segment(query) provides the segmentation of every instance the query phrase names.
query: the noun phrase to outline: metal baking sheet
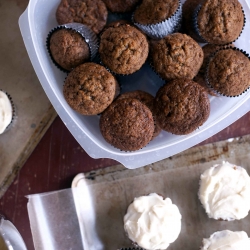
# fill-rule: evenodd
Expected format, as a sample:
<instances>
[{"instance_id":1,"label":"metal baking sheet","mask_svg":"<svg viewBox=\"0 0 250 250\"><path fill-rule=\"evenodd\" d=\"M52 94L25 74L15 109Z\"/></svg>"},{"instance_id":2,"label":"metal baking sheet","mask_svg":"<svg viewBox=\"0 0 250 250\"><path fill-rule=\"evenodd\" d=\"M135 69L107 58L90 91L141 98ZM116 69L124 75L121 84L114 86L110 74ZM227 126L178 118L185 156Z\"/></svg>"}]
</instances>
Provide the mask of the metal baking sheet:
<instances>
[{"instance_id":1,"label":"metal baking sheet","mask_svg":"<svg viewBox=\"0 0 250 250\"><path fill-rule=\"evenodd\" d=\"M2 196L30 154L56 116L55 112L44 92L38 80L28 57L20 32L18 25L18 19L28 4L28 1L12 0L10 1L1 1L0 6L0 13L1 19L0 26L2 34L0 41L0 88L8 92L12 98L17 110L17 118L12 127L5 133L0 135L0 197Z\"/></svg>"},{"instance_id":2,"label":"metal baking sheet","mask_svg":"<svg viewBox=\"0 0 250 250\"><path fill-rule=\"evenodd\" d=\"M82 189L82 200L78 205L78 199L74 199L77 206L81 203L83 212L91 205L96 217L91 220L89 215L78 210L78 216L80 224L88 232L94 227L96 234L89 234L86 239L87 244L89 244L87 249L96 249L94 244L102 245L101 249L118 249L122 247L128 247L133 246L124 233L123 224L123 217L129 204L133 201L134 197L136 197L154 192L158 193L165 197L170 197L174 203L178 206L182 215L182 230L177 240L169 246L168 250L180 250L184 249L189 250L199 249L202 243L202 238L208 238L213 232L227 229L235 231L245 230L250 237L250 218L249 216L239 221L226 222L209 219L201 205L197 196L200 174L206 169L225 160L244 167L250 174L250 135L242 137L228 140L203 146L195 147L175 156L136 170L129 170L120 165L87 173L81 180L85 183L88 189L90 200L86 198L86 189Z\"/></svg>"}]
</instances>

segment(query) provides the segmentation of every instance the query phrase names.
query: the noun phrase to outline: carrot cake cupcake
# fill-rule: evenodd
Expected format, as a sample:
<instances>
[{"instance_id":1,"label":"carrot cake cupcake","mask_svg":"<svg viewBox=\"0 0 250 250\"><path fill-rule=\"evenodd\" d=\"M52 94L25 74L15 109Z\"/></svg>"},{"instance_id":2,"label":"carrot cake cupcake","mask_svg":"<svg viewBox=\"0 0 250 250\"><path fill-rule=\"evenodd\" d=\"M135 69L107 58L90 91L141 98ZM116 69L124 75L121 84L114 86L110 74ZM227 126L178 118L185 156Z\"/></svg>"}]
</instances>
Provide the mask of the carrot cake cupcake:
<instances>
[{"instance_id":1,"label":"carrot cake cupcake","mask_svg":"<svg viewBox=\"0 0 250 250\"><path fill-rule=\"evenodd\" d=\"M56 12L56 18L59 25L70 23L80 23L84 24L94 31L97 35L103 28L107 22L108 12L105 5L102 0L61 0Z\"/></svg>"},{"instance_id":2,"label":"carrot cake cupcake","mask_svg":"<svg viewBox=\"0 0 250 250\"><path fill-rule=\"evenodd\" d=\"M123 99L116 100L105 110L101 116L99 126L100 124L100 130L105 140L109 143L115 147L124 151L133 151L138 150L142 148L148 144L151 140L153 136L154 130L154 122L153 118L152 113L148 107L144 104L136 99L130 98L121 98Z\"/></svg>"},{"instance_id":3,"label":"carrot cake cupcake","mask_svg":"<svg viewBox=\"0 0 250 250\"><path fill-rule=\"evenodd\" d=\"M197 74L202 64L203 60L203 53L202 49L199 44L190 37L184 34L179 33L175 33L167 36L161 40L152 42L150 52L152 60L152 65L155 71L165 80L170 80L178 78L186 78L193 79Z\"/></svg>"},{"instance_id":4,"label":"carrot cake cupcake","mask_svg":"<svg viewBox=\"0 0 250 250\"><path fill-rule=\"evenodd\" d=\"M126 214L124 217L124 228L130 240L136 244L144 249L149 250L165 250L172 243L177 239L181 230L181 219L182 217L178 208L175 204L174 205L169 197L165 199L154 192L146 196L142 196L135 198L133 202L129 206Z\"/></svg>"},{"instance_id":5,"label":"carrot cake cupcake","mask_svg":"<svg viewBox=\"0 0 250 250\"><path fill-rule=\"evenodd\" d=\"M148 56L149 47L147 39L145 35L136 28L126 23L121 23L114 27L112 26L105 29L100 38L100 44L99 51L101 60L103 64L107 67L113 72L117 74L121 74L126 75L131 74L139 70L145 62Z\"/></svg>"},{"instance_id":6,"label":"carrot cake cupcake","mask_svg":"<svg viewBox=\"0 0 250 250\"><path fill-rule=\"evenodd\" d=\"M250 209L250 178L248 174L244 168L235 165L228 162L222 162L222 164L217 164L212 167L208 169L201 175L200 180L200 186L198 194L200 200L209 218L212 218L218 220L223 220L227 221L238 220L245 218L247 216Z\"/></svg>"},{"instance_id":7,"label":"carrot cake cupcake","mask_svg":"<svg viewBox=\"0 0 250 250\"><path fill-rule=\"evenodd\" d=\"M66 100L70 107L81 114L86 115L96 115L102 112L111 104L114 99L119 93L119 86L114 76L109 72L102 66L98 64L92 63L86 63L77 67L69 73L65 81L63 88L63 93Z\"/></svg>"}]
</instances>

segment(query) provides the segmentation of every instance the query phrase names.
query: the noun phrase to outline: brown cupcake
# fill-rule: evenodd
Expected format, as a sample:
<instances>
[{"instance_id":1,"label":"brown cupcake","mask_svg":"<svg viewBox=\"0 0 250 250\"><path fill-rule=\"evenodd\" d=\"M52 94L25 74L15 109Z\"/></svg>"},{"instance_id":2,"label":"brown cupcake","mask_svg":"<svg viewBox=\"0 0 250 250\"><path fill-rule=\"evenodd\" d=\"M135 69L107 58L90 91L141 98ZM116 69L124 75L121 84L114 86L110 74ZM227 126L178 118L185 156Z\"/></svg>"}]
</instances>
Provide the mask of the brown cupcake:
<instances>
[{"instance_id":1,"label":"brown cupcake","mask_svg":"<svg viewBox=\"0 0 250 250\"><path fill-rule=\"evenodd\" d=\"M101 60L104 65L108 67L111 71L117 74L125 74L123 75L131 74L135 72L140 69L145 62L147 58L148 54L148 44L146 36L136 28L128 24L119 24L119 26L111 27L105 29L101 36L99 51Z\"/></svg>"},{"instance_id":2,"label":"brown cupcake","mask_svg":"<svg viewBox=\"0 0 250 250\"><path fill-rule=\"evenodd\" d=\"M70 107L81 114L86 115L95 115L100 113L104 111L112 102L119 92L119 86L116 80L113 75L106 70L103 66L93 63L86 63L77 67L69 73L65 81L63 89L64 96L66 100Z\"/></svg>"},{"instance_id":3,"label":"brown cupcake","mask_svg":"<svg viewBox=\"0 0 250 250\"><path fill-rule=\"evenodd\" d=\"M124 93L117 98L118 99L129 98L133 98L138 100L147 106L151 111L152 112L155 123L155 125L153 137L152 139L153 139L160 134L161 130L161 129L157 121L156 120L154 113L153 105L154 99L154 97L150 94L144 91L140 90L135 90L137 91L128 92Z\"/></svg>"},{"instance_id":4,"label":"brown cupcake","mask_svg":"<svg viewBox=\"0 0 250 250\"><path fill-rule=\"evenodd\" d=\"M165 20L172 16L176 11L179 5L179 1L177 0L153 0L155 1L149 0L143 0L141 5L138 7L134 13L134 21L138 23L146 25L149 24L155 24Z\"/></svg>"},{"instance_id":5,"label":"brown cupcake","mask_svg":"<svg viewBox=\"0 0 250 250\"><path fill-rule=\"evenodd\" d=\"M107 21L108 12L104 3L100 0L61 0L56 12L56 18L59 25L63 24L75 22L84 24L94 31L97 35L102 30L105 25Z\"/></svg>"},{"instance_id":6,"label":"brown cupcake","mask_svg":"<svg viewBox=\"0 0 250 250\"><path fill-rule=\"evenodd\" d=\"M112 12L117 13L121 13L130 12L134 10L136 6L139 2L141 0L103 0L103 1L106 5L108 9Z\"/></svg>"},{"instance_id":7,"label":"brown cupcake","mask_svg":"<svg viewBox=\"0 0 250 250\"><path fill-rule=\"evenodd\" d=\"M182 17L183 17L182 24L184 33L185 33L190 36L195 40L198 42L204 42L204 41L197 33L197 32L194 27L194 23L193 19L194 11L199 5L201 2L201 0L186 0L183 5L183 7L182 12L183 10Z\"/></svg>"},{"instance_id":8,"label":"brown cupcake","mask_svg":"<svg viewBox=\"0 0 250 250\"><path fill-rule=\"evenodd\" d=\"M220 49L210 60L207 69L206 76L207 84L218 94L230 97L234 97L240 95L248 89L250 85L250 60L247 55L246 55L241 51L235 48L229 48L225 49Z\"/></svg>"},{"instance_id":9,"label":"brown cupcake","mask_svg":"<svg viewBox=\"0 0 250 250\"><path fill-rule=\"evenodd\" d=\"M60 29L53 32L49 40L49 47L50 53L56 64L57 64L65 70L69 71L81 64L85 62L90 60L90 50L89 46L81 35L77 32L72 30L66 29Z\"/></svg>"},{"instance_id":10,"label":"brown cupcake","mask_svg":"<svg viewBox=\"0 0 250 250\"><path fill-rule=\"evenodd\" d=\"M154 1L150 0L143 0L141 5L137 8L133 14L132 20L137 27L150 37L154 39L160 39L168 35L178 31L181 25L182 11L182 3L178 0L158 0Z\"/></svg>"},{"instance_id":11,"label":"brown cupcake","mask_svg":"<svg viewBox=\"0 0 250 250\"><path fill-rule=\"evenodd\" d=\"M239 36L243 28L244 24L244 16L241 5L238 0L205 0L202 4L200 9L196 18L198 31L202 38L206 40L208 43L215 44L227 44L232 42L236 40Z\"/></svg>"},{"instance_id":12,"label":"brown cupcake","mask_svg":"<svg viewBox=\"0 0 250 250\"><path fill-rule=\"evenodd\" d=\"M102 114L100 120L100 130L105 140L109 143L115 147L120 149L124 151L133 151L138 150L145 146L149 143L152 138L154 131L154 122L152 114L148 107L141 102L135 99L129 98L123 98L113 102Z\"/></svg>"},{"instance_id":13,"label":"brown cupcake","mask_svg":"<svg viewBox=\"0 0 250 250\"><path fill-rule=\"evenodd\" d=\"M208 64L211 57L216 51L221 49L224 46L209 44L204 45L202 48L204 54L204 58L203 63L198 73L194 78L194 81L198 83L206 89L208 93L209 94L213 96L217 96L217 94L207 86L205 73L206 75L206 69ZM231 47L234 45L230 45Z\"/></svg>"},{"instance_id":14,"label":"brown cupcake","mask_svg":"<svg viewBox=\"0 0 250 250\"><path fill-rule=\"evenodd\" d=\"M184 34L176 33L167 36L159 41L155 41L151 43L151 49L152 65L154 69L162 78L166 80L170 80L178 78L186 78L193 79L198 72L202 64L203 60L203 53L202 49L199 44L190 37Z\"/></svg>"},{"instance_id":15,"label":"brown cupcake","mask_svg":"<svg viewBox=\"0 0 250 250\"><path fill-rule=\"evenodd\" d=\"M192 132L200 126L208 119L210 111L210 103L206 91L200 85L193 81L189 79L176 79L166 84L157 92L154 103L154 107L156 112L156 117L158 122L162 129L173 134L179 135L183 135L188 134Z\"/></svg>"}]
</instances>

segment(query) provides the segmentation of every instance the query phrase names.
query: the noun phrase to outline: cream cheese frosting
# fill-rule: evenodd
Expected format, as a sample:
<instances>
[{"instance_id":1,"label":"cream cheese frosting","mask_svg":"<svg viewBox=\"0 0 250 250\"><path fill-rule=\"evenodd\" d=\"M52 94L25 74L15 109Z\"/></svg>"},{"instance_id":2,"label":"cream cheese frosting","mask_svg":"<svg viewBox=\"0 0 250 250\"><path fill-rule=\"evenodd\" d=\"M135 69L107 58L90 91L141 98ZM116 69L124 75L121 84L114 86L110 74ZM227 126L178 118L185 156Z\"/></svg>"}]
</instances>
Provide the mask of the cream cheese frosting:
<instances>
[{"instance_id":1,"label":"cream cheese frosting","mask_svg":"<svg viewBox=\"0 0 250 250\"><path fill-rule=\"evenodd\" d=\"M237 232L233 232L228 230L223 230L225 231L221 231L213 233L208 239L203 239L203 246L200 250L249 250L250 248L250 240L246 232L242 231Z\"/></svg>"},{"instance_id":2,"label":"cream cheese frosting","mask_svg":"<svg viewBox=\"0 0 250 250\"><path fill-rule=\"evenodd\" d=\"M0 134L2 134L11 122L12 118L12 106L10 101L7 95L2 91L0 91Z\"/></svg>"},{"instance_id":3,"label":"cream cheese frosting","mask_svg":"<svg viewBox=\"0 0 250 250\"><path fill-rule=\"evenodd\" d=\"M131 203L124 218L124 228L127 233L129 238L139 246L145 249L155 250L166 249L170 243L174 242L177 238L181 230L181 215L177 206L173 204L170 198L163 199L163 197L155 193L153 193L147 196L142 196L134 199L133 203Z\"/></svg>"},{"instance_id":4,"label":"cream cheese frosting","mask_svg":"<svg viewBox=\"0 0 250 250\"><path fill-rule=\"evenodd\" d=\"M228 220L238 220L243 218L247 216L250 209L250 178L248 174L244 168L235 165L228 162L222 162L222 164L218 164L208 169L202 174L200 179L199 198L207 213L210 218Z\"/></svg>"}]
</instances>

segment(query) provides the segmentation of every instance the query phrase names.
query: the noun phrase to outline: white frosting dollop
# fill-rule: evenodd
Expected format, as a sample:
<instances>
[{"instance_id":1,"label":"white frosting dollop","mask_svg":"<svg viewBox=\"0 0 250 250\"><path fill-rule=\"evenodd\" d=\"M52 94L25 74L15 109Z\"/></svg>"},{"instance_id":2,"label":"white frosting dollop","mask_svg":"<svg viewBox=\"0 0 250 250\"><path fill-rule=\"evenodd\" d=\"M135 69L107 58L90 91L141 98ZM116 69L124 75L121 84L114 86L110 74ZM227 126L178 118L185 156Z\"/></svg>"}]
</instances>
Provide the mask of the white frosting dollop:
<instances>
[{"instance_id":1,"label":"white frosting dollop","mask_svg":"<svg viewBox=\"0 0 250 250\"><path fill-rule=\"evenodd\" d=\"M7 95L2 91L0 91L0 134L2 134L11 122L12 118L12 106L10 101Z\"/></svg>"},{"instance_id":2,"label":"white frosting dollop","mask_svg":"<svg viewBox=\"0 0 250 250\"><path fill-rule=\"evenodd\" d=\"M165 200L160 196L155 193L153 193L147 196L142 196L134 199L133 203L131 203L124 218L124 227L130 239L135 242L141 247L145 249L155 250L166 249L170 243L174 242L177 238L181 230L181 215L177 206L173 204L170 198L166 198Z\"/></svg>"},{"instance_id":3,"label":"white frosting dollop","mask_svg":"<svg viewBox=\"0 0 250 250\"><path fill-rule=\"evenodd\" d=\"M200 179L199 198L207 213L210 218L228 220L238 220L243 218L247 216L250 209L250 178L248 174L245 169L239 166L234 165L228 162L224 162L208 169L202 174Z\"/></svg>"},{"instance_id":4,"label":"white frosting dollop","mask_svg":"<svg viewBox=\"0 0 250 250\"><path fill-rule=\"evenodd\" d=\"M211 235L209 239L203 239L203 246L200 250L249 250L250 248L250 240L246 232L242 231L237 232L233 232L228 230L224 230L224 231L215 232L215 233Z\"/></svg>"}]
</instances>

